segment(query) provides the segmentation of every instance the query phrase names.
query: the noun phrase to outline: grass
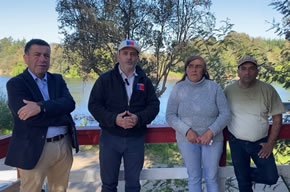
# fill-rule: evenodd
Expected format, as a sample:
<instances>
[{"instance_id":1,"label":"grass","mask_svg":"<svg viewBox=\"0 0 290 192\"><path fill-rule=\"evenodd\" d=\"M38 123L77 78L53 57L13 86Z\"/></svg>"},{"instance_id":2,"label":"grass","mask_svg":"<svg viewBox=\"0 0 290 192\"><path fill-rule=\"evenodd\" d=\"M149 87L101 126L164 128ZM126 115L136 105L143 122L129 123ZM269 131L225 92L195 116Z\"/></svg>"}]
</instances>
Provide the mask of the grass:
<instances>
[{"instance_id":1,"label":"grass","mask_svg":"<svg viewBox=\"0 0 290 192\"><path fill-rule=\"evenodd\" d=\"M152 165L157 164L166 164L168 168L169 167L172 167L176 165L182 165L182 158L180 154L176 143L161 143L159 144L145 144L145 152L146 160L148 160L152 162Z\"/></svg>"},{"instance_id":2,"label":"grass","mask_svg":"<svg viewBox=\"0 0 290 192\"><path fill-rule=\"evenodd\" d=\"M80 145L79 147L80 151L84 152L89 151L98 151L99 149L99 145Z\"/></svg>"}]
</instances>

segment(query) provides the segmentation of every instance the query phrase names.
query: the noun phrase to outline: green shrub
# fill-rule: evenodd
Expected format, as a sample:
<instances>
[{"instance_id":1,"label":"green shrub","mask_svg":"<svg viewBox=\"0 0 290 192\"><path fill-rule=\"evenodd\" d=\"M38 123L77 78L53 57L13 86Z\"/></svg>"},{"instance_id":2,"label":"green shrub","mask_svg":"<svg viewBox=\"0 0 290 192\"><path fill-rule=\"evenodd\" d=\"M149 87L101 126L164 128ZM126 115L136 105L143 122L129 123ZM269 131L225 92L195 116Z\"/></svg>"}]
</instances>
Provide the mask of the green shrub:
<instances>
[{"instance_id":1,"label":"green shrub","mask_svg":"<svg viewBox=\"0 0 290 192\"><path fill-rule=\"evenodd\" d=\"M12 68L12 70L11 75L14 76L15 76L21 73L25 70L27 66L23 63L18 63L17 65Z\"/></svg>"},{"instance_id":2,"label":"green shrub","mask_svg":"<svg viewBox=\"0 0 290 192\"><path fill-rule=\"evenodd\" d=\"M11 113L8 107L8 102L6 96L2 93L0 91L0 135L2 135L6 134L11 133L13 126L13 122Z\"/></svg>"}]
</instances>

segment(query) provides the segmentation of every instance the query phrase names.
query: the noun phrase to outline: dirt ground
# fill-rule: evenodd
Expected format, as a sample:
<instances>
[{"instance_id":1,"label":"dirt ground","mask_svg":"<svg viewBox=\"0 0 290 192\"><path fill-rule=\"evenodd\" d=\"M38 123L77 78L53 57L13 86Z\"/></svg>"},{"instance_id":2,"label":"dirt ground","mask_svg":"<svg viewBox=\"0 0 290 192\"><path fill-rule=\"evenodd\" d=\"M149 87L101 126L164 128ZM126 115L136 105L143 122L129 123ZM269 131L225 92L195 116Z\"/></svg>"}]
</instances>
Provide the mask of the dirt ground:
<instances>
[{"instance_id":1,"label":"dirt ground","mask_svg":"<svg viewBox=\"0 0 290 192\"><path fill-rule=\"evenodd\" d=\"M74 159L72 167L72 170L78 170L86 168L99 168L99 155L98 151L80 151L79 153L75 154L74 155Z\"/></svg>"}]
</instances>

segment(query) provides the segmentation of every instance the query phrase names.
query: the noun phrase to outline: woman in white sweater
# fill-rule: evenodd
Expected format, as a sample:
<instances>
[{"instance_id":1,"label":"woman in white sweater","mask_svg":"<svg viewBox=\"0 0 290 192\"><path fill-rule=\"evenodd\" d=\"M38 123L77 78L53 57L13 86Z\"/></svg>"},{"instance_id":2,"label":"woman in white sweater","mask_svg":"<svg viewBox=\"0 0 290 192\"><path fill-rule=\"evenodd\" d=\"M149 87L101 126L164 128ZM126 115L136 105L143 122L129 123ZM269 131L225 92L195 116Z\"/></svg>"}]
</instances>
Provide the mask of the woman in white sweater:
<instances>
[{"instance_id":1,"label":"woman in white sweater","mask_svg":"<svg viewBox=\"0 0 290 192\"><path fill-rule=\"evenodd\" d=\"M201 182L203 176L206 183L207 192L218 192L218 167L223 148L223 136L222 131L230 120L230 112L223 91L218 84L210 80L205 61L201 56L190 56L185 63L185 72L183 77L174 87L169 98L166 113L166 120L169 125L176 130L176 137L178 146L186 167L189 176L188 180L189 192L202 192Z\"/></svg>"}]
</instances>

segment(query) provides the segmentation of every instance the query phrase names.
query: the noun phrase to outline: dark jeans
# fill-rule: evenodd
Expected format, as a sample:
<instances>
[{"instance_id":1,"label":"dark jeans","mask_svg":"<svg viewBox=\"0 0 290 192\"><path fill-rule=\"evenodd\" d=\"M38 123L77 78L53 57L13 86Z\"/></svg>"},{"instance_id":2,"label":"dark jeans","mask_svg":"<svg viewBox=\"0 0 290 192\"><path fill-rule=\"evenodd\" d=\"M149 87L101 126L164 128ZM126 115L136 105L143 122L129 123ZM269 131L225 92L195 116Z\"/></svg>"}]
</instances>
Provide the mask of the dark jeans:
<instances>
[{"instance_id":1,"label":"dark jeans","mask_svg":"<svg viewBox=\"0 0 290 192\"><path fill-rule=\"evenodd\" d=\"M125 176L125 192L139 192L141 187L139 180L140 174L143 167L144 159L144 136L126 137L114 136L102 129L100 139L100 151L99 155L100 163L100 171L102 183L102 192L117 192L118 179L121 160L123 157Z\"/></svg>"},{"instance_id":2,"label":"dark jeans","mask_svg":"<svg viewBox=\"0 0 290 192\"><path fill-rule=\"evenodd\" d=\"M229 134L229 142L231 151L231 155L235 174L237 179L240 192L252 192L252 182L266 184L271 185L276 183L278 179L278 174L273 153L267 159L263 158L259 158L258 153L262 147L261 147L260 143L267 142L267 137L259 140L255 142L251 142L235 138L230 132ZM250 167L250 158L255 162L256 168Z\"/></svg>"}]
</instances>

